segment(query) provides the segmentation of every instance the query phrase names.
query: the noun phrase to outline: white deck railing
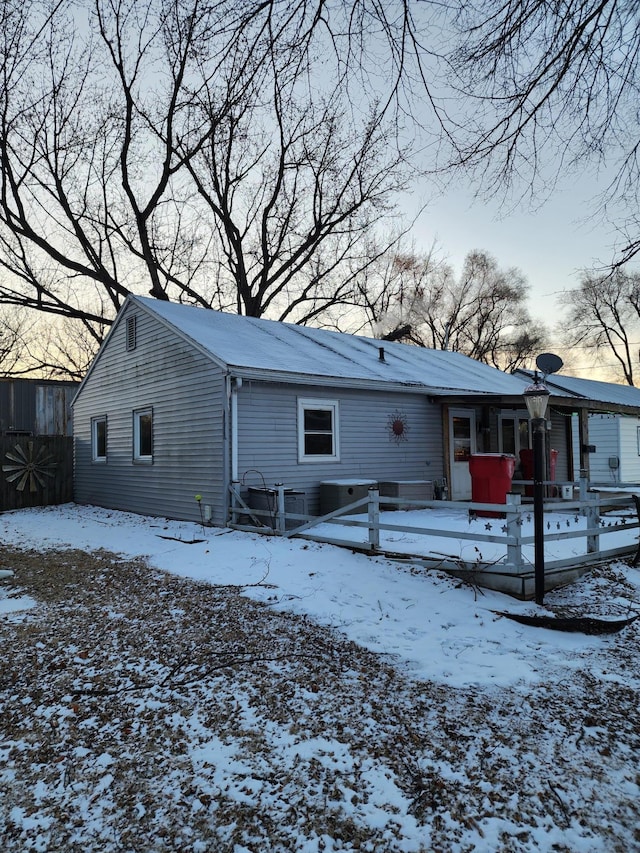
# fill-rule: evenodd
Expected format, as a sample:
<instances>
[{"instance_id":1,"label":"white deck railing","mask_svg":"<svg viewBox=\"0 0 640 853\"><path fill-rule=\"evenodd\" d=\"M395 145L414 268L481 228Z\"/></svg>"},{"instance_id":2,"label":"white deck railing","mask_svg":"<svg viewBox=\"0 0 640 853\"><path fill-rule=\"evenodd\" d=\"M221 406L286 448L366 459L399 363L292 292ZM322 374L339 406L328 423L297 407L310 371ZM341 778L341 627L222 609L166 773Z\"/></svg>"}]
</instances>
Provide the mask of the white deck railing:
<instances>
[{"instance_id":1,"label":"white deck railing","mask_svg":"<svg viewBox=\"0 0 640 853\"><path fill-rule=\"evenodd\" d=\"M277 485L272 491L273 505L264 510L248 507L237 489L232 487L232 527L267 532L286 537L301 537L371 552L390 553L388 545L381 545L381 533L410 533L417 537L435 537L439 539L497 544L504 548L504 557L498 562L490 561L492 571L517 574L531 571L531 558L523 556L523 548L531 550L534 544L534 535L523 535L523 517L532 513L532 503L523 503L520 494L508 494L506 504L440 501L419 501L383 496L382 501L385 507L402 505L402 509L430 510L459 510L474 517L503 518L499 530L490 532L477 530L445 529L437 525L437 511L433 516L433 525L404 524L381 517L381 499L378 489L371 487L367 497L318 517L286 511L286 488ZM544 538L545 543L585 538L586 546L581 553L545 562L547 571L635 553L637 549L637 534L629 534L626 544L607 548L607 534L638 530L640 525L635 506L629 494L612 495L583 488L579 490L584 499L567 501L548 500L544 503L544 513L547 520ZM586 523L579 529L554 529L549 520L555 514L573 513L586 519ZM403 555L426 564L435 563L443 566L442 552L435 553L425 542L425 547L417 547L414 553ZM455 558L456 568L479 570L482 559L467 560ZM615 525L608 526L602 518L614 512L619 516Z\"/></svg>"}]
</instances>

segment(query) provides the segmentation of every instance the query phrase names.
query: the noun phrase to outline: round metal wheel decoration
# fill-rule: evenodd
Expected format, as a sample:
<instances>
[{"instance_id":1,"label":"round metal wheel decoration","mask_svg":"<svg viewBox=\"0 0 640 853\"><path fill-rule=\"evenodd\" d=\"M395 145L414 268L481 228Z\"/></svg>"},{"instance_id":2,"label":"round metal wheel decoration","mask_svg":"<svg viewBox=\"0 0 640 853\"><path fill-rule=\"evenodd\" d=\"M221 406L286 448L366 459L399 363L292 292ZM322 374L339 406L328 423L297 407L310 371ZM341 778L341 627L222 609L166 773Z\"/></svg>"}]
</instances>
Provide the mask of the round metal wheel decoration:
<instances>
[{"instance_id":1,"label":"round metal wheel decoration","mask_svg":"<svg viewBox=\"0 0 640 853\"><path fill-rule=\"evenodd\" d=\"M28 441L25 448L20 444L16 444L14 448L5 454L6 463L2 465L2 470L6 475L5 479L11 483L15 483L17 491L23 492L27 486L32 493L45 486L48 478L53 478L54 474L52 470L55 466L53 455L47 453L46 448L41 446L36 452L34 448L34 442Z\"/></svg>"},{"instance_id":2,"label":"round metal wheel decoration","mask_svg":"<svg viewBox=\"0 0 640 853\"><path fill-rule=\"evenodd\" d=\"M397 444L408 441L408 435L409 429L407 417L404 413L396 410L388 416L388 422L387 426L390 440L395 442Z\"/></svg>"}]
</instances>

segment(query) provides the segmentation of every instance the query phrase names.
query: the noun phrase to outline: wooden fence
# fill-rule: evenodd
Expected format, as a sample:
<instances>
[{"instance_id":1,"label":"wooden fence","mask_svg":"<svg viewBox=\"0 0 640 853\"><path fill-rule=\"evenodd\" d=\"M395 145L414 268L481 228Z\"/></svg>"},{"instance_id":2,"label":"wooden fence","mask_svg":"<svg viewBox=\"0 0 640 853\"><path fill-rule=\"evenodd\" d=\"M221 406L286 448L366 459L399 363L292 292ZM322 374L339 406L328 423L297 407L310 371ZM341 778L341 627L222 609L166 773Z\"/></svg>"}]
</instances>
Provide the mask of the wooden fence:
<instances>
[{"instance_id":1,"label":"wooden fence","mask_svg":"<svg viewBox=\"0 0 640 853\"><path fill-rule=\"evenodd\" d=\"M1 461L0 484L0 511L4 511L64 503L73 501L73 438L69 436L43 436L27 437L5 436L0 438L0 457Z\"/></svg>"},{"instance_id":2,"label":"wooden fence","mask_svg":"<svg viewBox=\"0 0 640 853\"><path fill-rule=\"evenodd\" d=\"M266 529L285 537L299 537L376 553L389 553L381 544L381 532L404 533L447 540L499 544L504 550L503 559L487 562L474 557L469 563L461 558L431 555L428 546L413 554L393 554L394 558L409 560L424 566L434 566L466 576L472 574L478 583L526 598L533 589L533 568L531 560L523 554L523 547L532 549L535 537L522 535L522 516L531 513L531 504L522 504L520 495L508 495L506 504L462 502L421 501L384 497L385 506L402 504L404 508L456 511L504 516L497 531L491 532L441 529L437 524L437 513L433 518L432 526L422 527L380 520L380 496L377 488L370 489L368 496L318 518L286 511L286 495L283 487L275 487L270 506L266 510L250 508L232 486L232 520L230 526L240 529ZM580 481L581 500L544 502L545 526L544 541L586 539L585 549L570 557L545 561L545 583L549 588L570 579L576 572L595 562L636 553L636 563L640 557L638 546L639 515L628 494L615 496L589 490L585 481ZM567 529L551 522L553 515L568 513L585 518L586 524L578 529ZM608 546L609 534L629 531L628 545ZM625 517L609 527L602 516L617 512ZM331 535L327 526L344 531L343 535ZM313 532L320 525L324 526L323 532Z\"/></svg>"}]
</instances>

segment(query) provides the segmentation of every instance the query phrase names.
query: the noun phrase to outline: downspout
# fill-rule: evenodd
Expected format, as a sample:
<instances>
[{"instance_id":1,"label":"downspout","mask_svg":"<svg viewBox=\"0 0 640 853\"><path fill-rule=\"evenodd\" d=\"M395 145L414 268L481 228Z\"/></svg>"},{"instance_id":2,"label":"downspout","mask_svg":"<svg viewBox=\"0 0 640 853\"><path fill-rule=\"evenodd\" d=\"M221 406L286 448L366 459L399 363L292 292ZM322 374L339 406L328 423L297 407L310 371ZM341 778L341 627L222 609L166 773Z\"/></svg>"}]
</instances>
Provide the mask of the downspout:
<instances>
[{"instance_id":1,"label":"downspout","mask_svg":"<svg viewBox=\"0 0 640 853\"><path fill-rule=\"evenodd\" d=\"M230 384L231 388L230 393L230 418L231 422L230 426L231 448L231 481L236 483L239 479L238 462L238 405L237 392L242 386L242 377L230 377Z\"/></svg>"}]
</instances>

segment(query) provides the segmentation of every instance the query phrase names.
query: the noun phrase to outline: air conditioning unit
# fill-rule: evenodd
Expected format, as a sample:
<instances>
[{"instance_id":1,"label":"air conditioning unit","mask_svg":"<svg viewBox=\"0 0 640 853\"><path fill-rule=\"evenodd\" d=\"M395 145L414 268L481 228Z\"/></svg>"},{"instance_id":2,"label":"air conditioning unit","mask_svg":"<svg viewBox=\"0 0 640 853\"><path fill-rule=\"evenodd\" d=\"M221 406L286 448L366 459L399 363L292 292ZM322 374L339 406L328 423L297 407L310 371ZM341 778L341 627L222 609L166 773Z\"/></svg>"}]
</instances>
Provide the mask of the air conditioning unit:
<instances>
[{"instance_id":1,"label":"air conditioning unit","mask_svg":"<svg viewBox=\"0 0 640 853\"><path fill-rule=\"evenodd\" d=\"M320 515L325 515L359 500L367 498L369 489L378 485L377 481L373 480L345 480L325 481L320 483ZM367 507L363 507L359 512L365 512Z\"/></svg>"},{"instance_id":2,"label":"air conditioning unit","mask_svg":"<svg viewBox=\"0 0 640 853\"><path fill-rule=\"evenodd\" d=\"M385 505L381 498L386 497L391 497L401 499L421 501L430 501L434 499L433 481L413 480L399 480L397 481L384 481L380 482L379 486L381 501L381 508L386 509L413 509L414 507L408 506L401 504L389 504Z\"/></svg>"},{"instance_id":3,"label":"air conditioning unit","mask_svg":"<svg viewBox=\"0 0 640 853\"><path fill-rule=\"evenodd\" d=\"M266 526L274 526L277 510L278 499L277 490L271 488L249 487L247 495L247 504L250 509L267 511L271 516L260 515L260 521ZM305 515L306 511L306 497L304 492L291 489L285 489L284 496L284 504L285 514L291 513ZM286 518L285 529L292 529L301 525L303 521Z\"/></svg>"}]
</instances>

